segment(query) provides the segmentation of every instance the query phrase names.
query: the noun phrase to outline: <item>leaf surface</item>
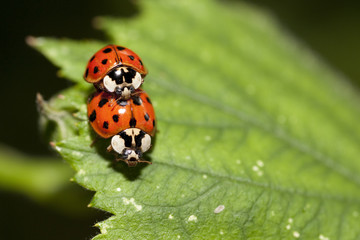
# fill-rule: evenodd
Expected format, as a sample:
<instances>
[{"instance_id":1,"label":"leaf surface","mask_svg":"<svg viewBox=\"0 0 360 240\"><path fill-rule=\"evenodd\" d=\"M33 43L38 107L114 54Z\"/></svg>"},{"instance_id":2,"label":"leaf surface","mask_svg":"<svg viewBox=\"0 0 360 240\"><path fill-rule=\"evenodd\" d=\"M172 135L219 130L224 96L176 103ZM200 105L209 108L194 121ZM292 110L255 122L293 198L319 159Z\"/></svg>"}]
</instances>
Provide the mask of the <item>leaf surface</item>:
<instances>
[{"instance_id":1,"label":"leaf surface","mask_svg":"<svg viewBox=\"0 0 360 240\"><path fill-rule=\"evenodd\" d=\"M96 50L107 43L74 41L66 39L37 38L31 43L60 68L63 76L76 82L77 86L62 93L62 98L54 98L49 103L55 110L67 112L74 108L77 116L67 125L71 134L61 134L55 147L76 170L76 182L96 192L91 206L111 212L114 216L98 224L102 233L94 239L288 239L296 238L311 239L358 239L360 235L360 161L360 124L360 107L358 93L353 90L342 77L320 62L310 51L290 37L266 13L245 4L223 3L209 0L189 1L154 0L156 1L141 1L142 13L134 19L128 20L105 17L97 19L97 26L108 34L110 42L128 47L138 53L149 70L143 86L150 96L156 111L159 128L152 151L147 155L154 165L129 168L122 163L114 164L112 155L106 153L107 140L99 141L94 148L89 147L95 136L86 120L86 98L93 87L81 79L86 62Z\"/></svg>"}]
</instances>

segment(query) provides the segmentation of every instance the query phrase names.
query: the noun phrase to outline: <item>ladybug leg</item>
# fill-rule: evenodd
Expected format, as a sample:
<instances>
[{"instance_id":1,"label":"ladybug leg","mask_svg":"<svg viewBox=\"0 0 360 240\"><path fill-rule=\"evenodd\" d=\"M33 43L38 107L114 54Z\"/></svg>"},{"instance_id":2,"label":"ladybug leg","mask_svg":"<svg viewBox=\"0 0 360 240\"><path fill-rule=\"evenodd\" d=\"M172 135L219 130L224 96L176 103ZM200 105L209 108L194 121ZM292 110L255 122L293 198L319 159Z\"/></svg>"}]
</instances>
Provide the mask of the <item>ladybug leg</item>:
<instances>
[{"instance_id":1,"label":"ladybug leg","mask_svg":"<svg viewBox=\"0 0 360 240\"><path fill-rule=\"evenodd\" d=\"M92 142L90 145L90 147L93 147L95 144L99 139L99 138L97 135L96 137Z\"/></svg>"},{"instance_id":2,"label":"ladybug leg","mask_svg":"<svg viewBox=\"0 0 360 240\"><path fill-rule=\"evenodd\" d=\"M112 145L109 145L107 148L108 153L109 152L113 151L113 149ZM118 159L115 160L118 161Z\"/></svg>"}]
</instances>

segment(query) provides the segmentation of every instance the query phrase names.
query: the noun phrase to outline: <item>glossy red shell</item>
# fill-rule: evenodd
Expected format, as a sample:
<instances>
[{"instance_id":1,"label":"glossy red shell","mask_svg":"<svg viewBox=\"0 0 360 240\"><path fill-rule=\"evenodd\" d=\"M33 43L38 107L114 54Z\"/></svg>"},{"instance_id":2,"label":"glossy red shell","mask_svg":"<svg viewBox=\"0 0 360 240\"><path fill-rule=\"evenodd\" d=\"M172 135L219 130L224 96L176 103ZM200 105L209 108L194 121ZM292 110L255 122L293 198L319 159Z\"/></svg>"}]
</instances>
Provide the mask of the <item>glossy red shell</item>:
<instances>
[{"instance_id":1,"label":"glossy red shell","mask_svg":"<svg viewBox=\"0 0 360 240\"><path fill-rule=\"evenodd\" d=\"M115 67L122 65L131 67L142 75L144 78L148 72L143 64L141 59L136 53L129 49L121 46L115 45L108 45L98 51L92 56L88 62L84 75L85 80L90 83L94 83L98 82L105 77L106 74Z\"/></svg>"},{"instance_id":2,"label":"glossy red shell","mask_svg":"<svg viewBox=\"0 0 360 240\"><path fill-rule=\"evenodd\" d=\"M137 90L134 95L128 100L120 100L116 95L101 91L94 93L90 98L87 106L89 122L96 133L104 138L109 138L130 127L135 127L141 129L153 137L155 133L155 113L148 95L142 90Z\"/></svg>"},{"instance_id":3,"label":"glossy red shell","mask_svg":"<svg viewBox=\"0 0 360 240\"><path fill-rule=\"evenodd\" d=\"M137 96L140 100L136 99L136 94L135 97L131 97L132 116L136 121L136 125L132 126L140 129L144 131L150 135L150 136L154 136L155 135L156 127L155 112L150 99L146 92L140 89L138 92L140 93Z\"/></svg>"}]
</instances>

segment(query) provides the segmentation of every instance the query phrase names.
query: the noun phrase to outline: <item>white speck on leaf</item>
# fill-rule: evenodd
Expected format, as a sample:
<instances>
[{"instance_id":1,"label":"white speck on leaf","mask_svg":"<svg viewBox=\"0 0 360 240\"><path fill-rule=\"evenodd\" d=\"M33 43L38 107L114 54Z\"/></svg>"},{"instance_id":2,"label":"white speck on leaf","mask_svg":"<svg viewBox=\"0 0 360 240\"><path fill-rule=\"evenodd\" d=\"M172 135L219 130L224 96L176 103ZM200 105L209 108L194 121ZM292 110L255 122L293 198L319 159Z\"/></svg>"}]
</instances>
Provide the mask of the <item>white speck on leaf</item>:
<instances>
[{"instance_id":1,"label":"white speck on leaf","mask_svg":"<svg viewBox=\"0 0 360 240\"><path fill-rule=\"evenodd\" d=\"M288 221L289 223L293 223L293 219L291 218L289 218Z\"/></svg>"},{"instance_id":2,"label":"white speck on leaf","mask_svg":"<svg viewBox=\"0 0 360 240\"><path fill-rule=\"evenodd\" d=\"M291 229L291 225L289 223L286 227L287 230L290 230Z\"/></svg>"},{"instance_id":3,"label":"white speck on leaf","mask_svg":"<svg viewBox=\"0 0 360 240\"><path fill-rule=\"evenodd\" d=\"M217 214L221 212L225 209L225 206L223 205L219 205L214 211L215 214Z\"/></svg>"},{"instance_id":4,"label":"white speck on leaf","mask_svg":"<svg viewBox=\"0 0 360 240\"><path fill-rule=\"evenodd\" d=\"M208 141L212 140L211 139L211 136L205 136L205 140Z\"/></svg>"},{"instance_id":5,"label":"white speck on leaf","mask_svg":"<svg viewBox=\"0 0 360 240\"><path fill-rule=\"evenodd\" d=\"M296 231L295 232L294 230L293 235L295 238L299 238L300 237L300 233Z\"/></svg>"},{"instance_id":6,"label":"white speck on leaf","mask_svg":"<svg viewBox=\"0 0 360 240\"><path fill-rule=\"evenodd\" d=\"M177 238L180 239L182 237L179 235L177 235Z\"/></svg>"},{"instance_id":7,"label":"white speck on leaf","mask_svg":"<svg viewBox=\"0 0 360 240\"><path fill-rule=\"evenodd\" d=\"M197 217L195 215L191 215L188 219L189 223L190 221L194 221L197 222Z\"/></svg>"},{"instance_id":8,"label":"white speck on leaf","mask_svg":"<svg viewBox=\"0 0 360 240\"><path fill-rule=\"evenodd\" d=\"M241 164L241 160L237 159L236 162L236 164Z\"/></svg>"},{"instance_id":9,"label":"white speck on leaf","mask_svg":"<svg viewBox=\"0 0 360 240\"><path fill-rule=\"evenodd\" d=\"M126 199L128 198L124 197L122 199L124 204L127 205L131 203L136 209L137 211L141 211L142 209L142 205L140 205L136 204L134 198Z\"/></svg>"},{"instance_id":10,"label":"white speck on leaf","mask_svg":"<svg viewBox=\"0 0 360 240\"><path fill-rule=\"evenodd\" d=\"M263 171L260 170L258 166L254 165L252 168L253 171L257 173L258 176L262 176L263 175Z\"/></svg>"},{"instance_id":11,"label":"white speck on leaf","mask_svg":"<svg viewBox=\"0 0 360 240\"><path fill-rule=\"evenodd\" d=\"M203 176L203 179L207 179L207 175L205 173Z\"/></svg>"},{"instance_id":12,"label":"white speck on leaf","mask_svg":"<svg viewBox=\"0 0 360 240\"><path fill-rule=\"evenodd\" d=\"M320 234L319 237L320 240L331 240L329 238L324 236L325 235Z\"/></svg>"},{"instance_id":13,"label":"white speck on leaf","mask_svg":"<svg viewBox=\"0 0 360 240\"><path fill-rule=\"evenodd\" d=\"M85 173L86 172L82 169L81 168L78 172L79 175L84 175Z\"/></svg>"},{"instance_id":14,"label":"white speck on leaf","mask_svg":"<svg viewBox=\"0 0 360 240\"><path fill-rule=\"evenodd\" d=\"M79 158L83 157L83 154L80 152L76 151L72 151L72 156Z\"/></svg>"},{"instance_id":15,"label":"white speck on leaf","mask_svg":"<svg viewBox=\"0 0 360 240\"><path fill-rule=\"evenodd\" d=\"M109 227L106 223L102 223L100 226L101 233L103 234L107 234L107 228L109 228Z\"/></svg>"},{"instance_id":16,"label":"white speck on leaf","mask_svg":"<svg viewBox=\"0 0 360 240\"><path fill-rule=\"evenodd\" d=\"M119 188L116 189L116 191L120 192L121 190L120 186Z\"/></svg>"},{"instance_id":17,"label":"white speck on leaf","mask_svg":"<svg viewBox=\"0 0 360 240\"><path fill-rule=\"evenodd\" d=\"M263 161L259 160L258 159L257 164L259 167L263 167L264 165Z\"/></svg>"},{"instance_id":18,"label":"white speck on leaf","mask_svg":"<svg viewBox=\"0 0 360 240\"><path fill-rule=\"evenodd\" d=\"M220 235L223 235L224 234L223 230L220 230Z\"/></svg>"},{"instance_id":19,"label":"white speck on leaf","mask_svg":"<svg viewBox=\"0 0 360 240\"><path fill-rule=\"evenodd\" d=\"M171 220L174 218L172 214L171 214L167 217Z\"/></svg>"}]
</instances>

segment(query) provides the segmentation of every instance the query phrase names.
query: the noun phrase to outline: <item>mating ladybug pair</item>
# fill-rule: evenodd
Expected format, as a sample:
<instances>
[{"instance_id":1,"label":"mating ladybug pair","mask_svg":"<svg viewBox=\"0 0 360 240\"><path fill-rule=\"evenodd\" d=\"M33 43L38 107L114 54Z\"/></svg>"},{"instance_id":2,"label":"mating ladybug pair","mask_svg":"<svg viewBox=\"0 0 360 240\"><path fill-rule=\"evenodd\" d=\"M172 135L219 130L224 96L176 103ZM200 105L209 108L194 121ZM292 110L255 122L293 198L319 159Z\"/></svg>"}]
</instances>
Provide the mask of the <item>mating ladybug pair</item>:
<instances>
[{"instance_id":1,"label":"mating ladybug pair","mask_svg":"<svg viewBox=\"0 0 360 240\"><path fill-rule=\"evenodd\" d=\"M151 138L155 135L156 127L155 113L149 97L140 87L147 72L139 56L129 49L115 45L109 45L97 51L89 61L83 78L89 83L93 83L97 91L89 97L87 106L88 114L88 118L92 127L99 136L103 138L111 138L111 143L107 151L114 151L120 156L115 159L124 161L130 166L135 166L140 162L152 163L141 159L143 154L151 148Z\"/></svg>"}]
</instances>

